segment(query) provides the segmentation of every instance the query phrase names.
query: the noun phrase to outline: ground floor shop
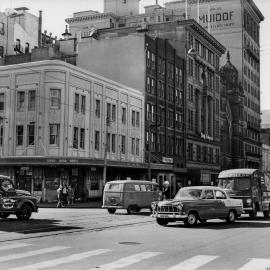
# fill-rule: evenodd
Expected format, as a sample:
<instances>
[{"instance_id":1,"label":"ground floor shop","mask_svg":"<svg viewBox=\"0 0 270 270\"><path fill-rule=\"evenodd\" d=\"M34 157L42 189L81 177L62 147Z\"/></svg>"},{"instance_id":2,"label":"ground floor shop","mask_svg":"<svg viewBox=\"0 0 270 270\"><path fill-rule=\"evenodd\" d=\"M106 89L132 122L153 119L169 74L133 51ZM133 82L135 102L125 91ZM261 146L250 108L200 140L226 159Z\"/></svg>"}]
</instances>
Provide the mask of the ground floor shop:
<instances>
[{"instance_id":1,"label":"ground floor shop","mask_svg":"<svg viewBox=\"0 0 270 270\"><path fill-rule=\"evenodd\" d=\"M0 174L6 175L10 176L13 180L17 189L27 190L44 202L52 202L57 200L57 190L60 185L72 185L75 192L75 196L76 200L85 201L89 199L101 198L104 186L103 175L104 164L102 160L73 159L33 157L34 158L17 158L0 160ZM148 164L143 163L121 162L112 162L108 161L106 182L114 180L126 179L148 180ZM162 187L165 181L169 181L172 188L172 197L180 187L186 185L185 170L175 172L172 166L161 164L151 164L151 179L156 182Z\"/></svg>"}]
</instances>

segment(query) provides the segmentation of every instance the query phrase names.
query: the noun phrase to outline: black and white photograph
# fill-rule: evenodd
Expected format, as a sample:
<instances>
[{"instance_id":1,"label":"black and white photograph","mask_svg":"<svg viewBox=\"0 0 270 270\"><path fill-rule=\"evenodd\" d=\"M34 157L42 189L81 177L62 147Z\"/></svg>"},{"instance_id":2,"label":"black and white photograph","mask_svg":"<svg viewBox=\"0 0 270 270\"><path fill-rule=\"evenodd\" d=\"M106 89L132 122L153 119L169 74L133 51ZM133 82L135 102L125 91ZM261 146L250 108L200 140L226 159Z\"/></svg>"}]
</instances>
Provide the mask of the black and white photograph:
<instances>
[{"instance_id":1,"label":"black and white photograph","mask_svg":"<svg viewBox=\"0 0 270 270\"><path fill-rule=\"evenodd\" d=\"M225 270L270 270L270 16L270 0L0 0L0 270Z\"/></svg>"}]
</instances>

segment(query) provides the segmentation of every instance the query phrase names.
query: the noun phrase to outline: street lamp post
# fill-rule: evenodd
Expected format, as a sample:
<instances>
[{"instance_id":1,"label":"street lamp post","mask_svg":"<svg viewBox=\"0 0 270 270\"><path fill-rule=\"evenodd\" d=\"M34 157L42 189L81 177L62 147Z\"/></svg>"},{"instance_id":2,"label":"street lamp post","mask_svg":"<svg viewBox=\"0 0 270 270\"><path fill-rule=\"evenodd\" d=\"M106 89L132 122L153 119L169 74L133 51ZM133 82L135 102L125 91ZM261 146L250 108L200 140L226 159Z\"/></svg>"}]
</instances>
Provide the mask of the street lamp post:
<instances>
[{"instance_id":1,"label":"street lamp post","mask_svg":"<svg viewBox=\"0 0 270 270\"><path fill-rule=\"evenodd\" d=\"M104 146L104 158L103 175L103 188L105 187L107 174L107 152L108 144L107 140L108 134L108 129L110 122L110 121L109 117L106 117L106 125L105 136L104 141L105 139Z\"/></svg>"}]
</instances>

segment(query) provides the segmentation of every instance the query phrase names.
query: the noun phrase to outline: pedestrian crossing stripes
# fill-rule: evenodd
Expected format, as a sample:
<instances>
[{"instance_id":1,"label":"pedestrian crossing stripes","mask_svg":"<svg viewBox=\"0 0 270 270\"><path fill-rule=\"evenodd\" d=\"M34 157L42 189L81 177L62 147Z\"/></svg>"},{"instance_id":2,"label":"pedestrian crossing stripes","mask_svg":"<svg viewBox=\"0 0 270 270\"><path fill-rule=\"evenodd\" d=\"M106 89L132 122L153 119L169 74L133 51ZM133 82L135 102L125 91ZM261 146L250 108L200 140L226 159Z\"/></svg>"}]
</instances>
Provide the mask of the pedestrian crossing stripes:
<instances>
[{"instance_id":1,"label":"pedestrian crossing stripes","mask_svg":"<svg viewBox=\"0 0 270 270\"><path fill-rule=\"evenodd\" d=\"M56 246L54 247L46 248L33 251L28 251L23 253L13 254L8 255L0 257L0 263L13 260L18 259L35 256L40 255L41 255L58 251L64 250L69 248L71 247L60 246Z\"/></svg>"},{"instance_id":2,"label":"pedestrian crossing stripes","mask_svg":"<svg viewBox=\"0 0 270 270\"><path fill-rule=\"evenodd\" d=\"M118 260L114 262L102 265L91 269L91 270L98 269L96 268L103 270L111 270L123 268L139 262L143 260L148 259L161 254L160 252L145 252L141 253L126 257Z\"/></svg>"},{"instance_id":3,"label":"pedestrian crossing stripes","mask_svg":"<svg viewBox=\"0 0 270 270\"><path fill-rule=\"evenodd\" d=\"M168 270L195 270L204 265L218 258L218 256L211 256L197 255L178 264L174 266L169 268Z\"/></svg>"},{"instance_id":4,"label":"pedestrian crossing stripes","mask_svg":"<svg viewBox=\"0 0 270 270\"><path fill-rule=\"evenodd\" d=\"M30 246L30 244L22 243L11 243L13 244L9 244L2 246L0 246L0 251L9 250L13 249L20 248L28 246Z\"/></svg>"},{"instance_id":5,"label":"pedestrian crossing stripes","mask_svg":"<svg viewBox=\"0 0 270 270\"><path fill-rule=\"evenodd\" d=\"M63 257L56 259L45 261L34 264L21 267L18 267L10 269L8 270L35 270L42 269L50 267L54 267L59 265L68 263L82 260L87 258L105 253L111 250L103 249L99 249L97 250L96 250L75 254L69 256Z\"/></svg>"},{"instance_id":6,"label":"pedestrian crossing stripes","mask_svg":"<svg viewBox=\"0 0 270 270\"><path fill-rule=\"evenodd\" d=\"M58 246L39 249L17 253L12 253L12 249L17 250L15 249L26 247L33 247L33 245L25 243L10 243L0 247L0 251L8 251L11 253L5 256L0 256L0 263L8 263L18 259L25 259L36 256L40 261L28 265L24 263L19 266L12 267L14 268L5 267L5 270L36 270L50 268L54 268L69 263L73 263L88 259L94 256L98 256L109 252L113 254L114 251L110 249L98 249L72 254L63 255L59 257L58 252L71 249L69 246ZM161 261L168 263L166 259L166 253L153 251L145 251L117 259L108 263L94 266L91 265L91 270L97 269L104 270L128 269L133 265L135 270L137 264L145 260L151 260L158 256ZM169 262L173 266L164 266L163 270L195 270L203 268L204 269L215 269L215 262L223 258L219 256L203 255L198 255L179 261L177 264ZM263 270L270 269L270 259L251 258L244 262L243 265L231 269L240 270ZM41 255L45 256L49 253L55 253L56 258L43 260ZM152 263L154 269L156 263ZM220 269L220 260L219 263L219 267Z\"/></svg>"}]
</instances>

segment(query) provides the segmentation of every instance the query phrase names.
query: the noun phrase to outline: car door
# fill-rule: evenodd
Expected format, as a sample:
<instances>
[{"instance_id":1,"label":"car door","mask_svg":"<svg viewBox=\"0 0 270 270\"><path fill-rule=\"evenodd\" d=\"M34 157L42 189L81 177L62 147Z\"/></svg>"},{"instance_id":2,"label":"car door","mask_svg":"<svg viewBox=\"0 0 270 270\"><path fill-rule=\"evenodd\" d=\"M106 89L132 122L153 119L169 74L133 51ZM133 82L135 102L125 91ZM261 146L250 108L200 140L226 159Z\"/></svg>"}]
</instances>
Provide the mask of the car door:
<instances>
[{"instance_id":1,"label":"car door","mask_svg":"<svg viewBox=\"0 0 270 270\"><path fill-rule=\"evenodd\" d=\"M226 206L226 202L228 199L225 193L221 190L215 190L215 196L217 204L217 213L219 217L226 217L228 213L228 208Z\"/></svg>"},{"instance_id":2,"label":"car door","mask_svg":"<svg viewBox=\"0 0 270 270\"><path fill-rule=\"evenodd\" d=\"M217 208L213 190L209 189L206 189L203 191L200 209L200 215L202 219L208 219L215 218L216 216L216 208Z\"/></svg>"}]
</instances>

